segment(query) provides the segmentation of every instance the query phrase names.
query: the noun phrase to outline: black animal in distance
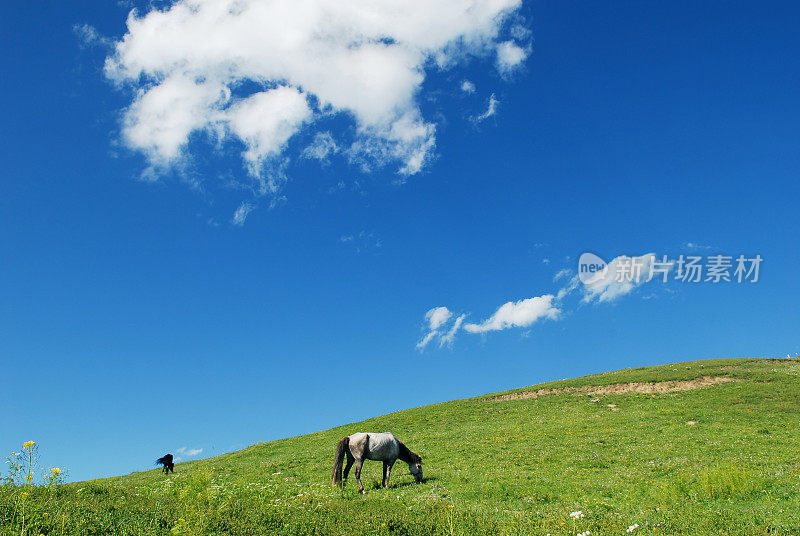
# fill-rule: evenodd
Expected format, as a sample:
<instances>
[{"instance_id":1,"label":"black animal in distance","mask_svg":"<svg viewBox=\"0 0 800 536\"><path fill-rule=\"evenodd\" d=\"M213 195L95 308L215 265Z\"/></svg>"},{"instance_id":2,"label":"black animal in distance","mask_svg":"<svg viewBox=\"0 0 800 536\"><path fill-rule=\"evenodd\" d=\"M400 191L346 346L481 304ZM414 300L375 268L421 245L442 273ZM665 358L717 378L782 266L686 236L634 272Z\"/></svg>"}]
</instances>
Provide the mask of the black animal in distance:
<instances>
[{"instance_id":1,"label":"black animal in distance","mask_svg":"<svg viewBox=\"0 0 800 536\"><path fill-rule=\"evenodd\" d=\"M168 453L164 456L156 460L156 465L162 465L163 469L165 475L170 472L174 472L173 455Z\"/></svg>"}]
</instances>

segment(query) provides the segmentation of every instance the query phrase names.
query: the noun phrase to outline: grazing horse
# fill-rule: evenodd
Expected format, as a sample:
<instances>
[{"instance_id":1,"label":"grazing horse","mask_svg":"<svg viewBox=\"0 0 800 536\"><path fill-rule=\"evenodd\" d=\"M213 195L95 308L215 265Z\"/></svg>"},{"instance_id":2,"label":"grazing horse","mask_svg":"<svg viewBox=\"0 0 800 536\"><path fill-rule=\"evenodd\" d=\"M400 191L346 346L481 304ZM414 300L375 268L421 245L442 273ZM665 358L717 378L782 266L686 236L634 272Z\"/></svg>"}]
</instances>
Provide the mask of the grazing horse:
<instances>
[{"instance_id":1,"label":"grazing horse","mask_svg":"<svg viewBox=\"0 0 800 536\"><path fill-rule=\"evenodd\" d=\"M383 462L383 468L382 487L386 489L393 464L399 459L408 464L410 471L417 483L423 482L422 457L412 452L390 432L382 433L358 433L345 437L338 443L335 455L332 477L332 484L344 487L351 467L355 462L355 476L362 494L366 493L360 479L363 462L368 459ZM346 455L347 463L343 471L343 461Z\"/></svg>"},{"instance_id":2,"label":"grazing horse","mask_svg":"<svg viewBox=\"0 0 800 536\"><path fill-rule=\"evenodd\" d=\"M173 458L172 454L168 454L156 460L155 465L163 465L163 470L165 475L170 472L174 472L174 467Z\"/></svg>"}]
</instances>

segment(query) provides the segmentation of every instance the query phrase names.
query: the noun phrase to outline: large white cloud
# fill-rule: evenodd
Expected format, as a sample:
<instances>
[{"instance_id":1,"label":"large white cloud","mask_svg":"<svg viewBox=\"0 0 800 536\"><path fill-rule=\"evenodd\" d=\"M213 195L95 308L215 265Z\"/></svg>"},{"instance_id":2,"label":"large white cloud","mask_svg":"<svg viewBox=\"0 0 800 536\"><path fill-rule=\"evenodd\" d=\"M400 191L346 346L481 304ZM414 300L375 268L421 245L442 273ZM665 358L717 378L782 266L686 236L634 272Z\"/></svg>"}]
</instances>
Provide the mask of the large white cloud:
<instances>
[{"instance_id":1,"label":"large white cloud","mask_svg":"<svg viewBox=\"0 0 800 536\"><path fill-rule=\"evenodd\" d=\"M280 157L292 135L322 116L344 112L354 119L355 136L346 152L352 161L367 167L398 161L398 172L407 175L419 172L429 159L435 146L435 125L424 119L417 102L427 70L450 68L471 55L492 56L502 73L520 64L527 55L523 35L504 24L520 6L520 0L232 0L177 0L164 9L153 9L143 14L132 12L127 21L128 30L105 63L107 77L136 88L136 95L124 115L123 137L128 146L145 154L154 168L168 167L185 158L190 135L202 131L220 139L237 138L245 144L243 157L250 173L259 176L268 160Z\"/></svg>"}]
</instances>

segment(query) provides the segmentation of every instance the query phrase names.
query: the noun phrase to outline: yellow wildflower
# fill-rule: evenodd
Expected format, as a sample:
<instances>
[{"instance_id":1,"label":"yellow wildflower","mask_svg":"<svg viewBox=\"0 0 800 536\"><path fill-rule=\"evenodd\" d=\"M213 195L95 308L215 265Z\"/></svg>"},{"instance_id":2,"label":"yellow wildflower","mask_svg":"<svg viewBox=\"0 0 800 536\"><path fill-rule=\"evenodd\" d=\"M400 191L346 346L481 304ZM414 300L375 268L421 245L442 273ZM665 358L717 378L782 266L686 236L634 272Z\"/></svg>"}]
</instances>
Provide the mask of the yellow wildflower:
<instances>
[{"instance_id":1,"label":"yellow wildflower","mask_svg":"<svg viewBox=\"0 0 800 536\"><path fill-rule=\"evenodd\" d=\"M59 475L62 472L60 468L56 467L55 468L51 468L51 473L55 476Z\"/></svg>"},{"instance_id":2,"label":"yellow wildflower","mask_svg":"<svg viewBox=\"0 0 800 536\"><path fill-rule=\"evenodd\" d=\"M23 444L23 449L27 450L31 450L35 447L36 443L33 441L28 441Z\"/></svg>"}]
</instances>

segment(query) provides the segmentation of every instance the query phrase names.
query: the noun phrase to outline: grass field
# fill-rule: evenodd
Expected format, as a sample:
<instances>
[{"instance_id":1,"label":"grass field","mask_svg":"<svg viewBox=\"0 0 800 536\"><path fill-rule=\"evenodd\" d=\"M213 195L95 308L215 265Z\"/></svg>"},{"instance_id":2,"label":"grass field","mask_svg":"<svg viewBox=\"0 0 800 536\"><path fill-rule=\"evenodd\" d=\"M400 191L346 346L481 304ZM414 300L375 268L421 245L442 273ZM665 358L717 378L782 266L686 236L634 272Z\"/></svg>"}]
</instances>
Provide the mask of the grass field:
<instances>
[{"instance_id":1,"label":"grass field","mask_svg":"<svg viewBox=\"0 0 800 536\"><path fill-rule=\"evenodd\" d=\"M689 534L767 535L800 534L800 360L735 359L692 362L610 372L510 391L518 396L494 401L488 395L408 410L317 433L253 446L215 458L178 464L169 478L153 470L121 477L66 485L38 486L3 485L0 494L0 535L99 534L164 535L172 534L389 535L456 534L464 535ZM343 436L358 431L392 431L424 459L425 482L417 486L402 461L395 466L389 490L378 489L381 463L366 462L363 479L368 495L358 495L353 476L344 491L331 489L330 474L335 443ZM615 385L632 382L692 381L700 378L725 378L711 385L677 392L666 388L682 383L628 386ZM536 397L518 394L540 389L553 389ZM600 394L588 386L616 386Z\"/></svg>"}]
</instances>

